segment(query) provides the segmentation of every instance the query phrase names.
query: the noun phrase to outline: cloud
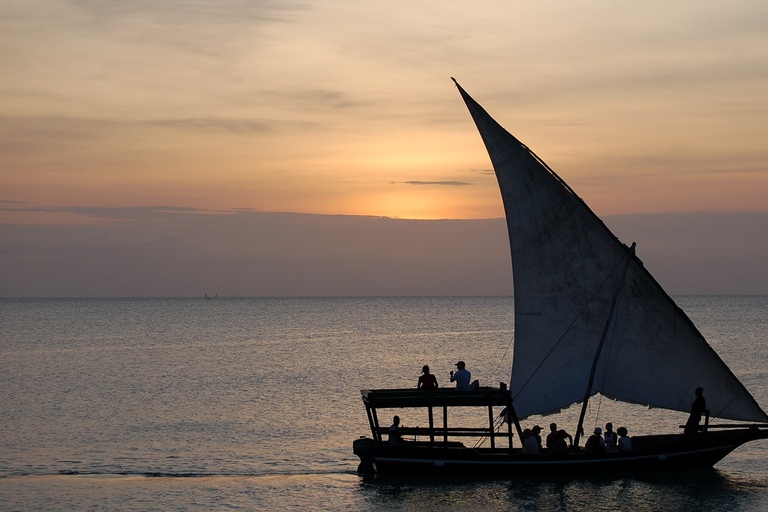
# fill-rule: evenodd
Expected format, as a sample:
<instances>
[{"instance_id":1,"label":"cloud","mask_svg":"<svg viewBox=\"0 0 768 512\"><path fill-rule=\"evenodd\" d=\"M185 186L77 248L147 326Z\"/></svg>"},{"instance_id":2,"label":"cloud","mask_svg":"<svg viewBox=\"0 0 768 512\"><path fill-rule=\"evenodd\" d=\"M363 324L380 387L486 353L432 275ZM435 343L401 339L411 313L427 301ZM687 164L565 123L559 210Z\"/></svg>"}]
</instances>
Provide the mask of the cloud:
<instances>
[{"instance_id":1,"label":"cloud","mask_svg":"<svg viewBox=\"0 0 768 512\"><path fill-rule=\"evenodd\" d=\"M290 2L277 2L269 0L223 0L212 3L183 0L139 0L128 2L113 0L72 0L72 4L76 6L93 28L100 30L117 39L121 38L134 42L141 36L144 41L158 40L166 44L171 41L188 46L211 49L217 45L247 33L258 25L289 22L292 18L291 13L306 10L306 5Z\"/></svg>"},{"instance_id":2,"label":"cloud","mask_svg":"<svg viewBox=\"0 0 768 512\"><path fill-rule=\"evenodd\" d=\"M18 117L0 115L0 133L5 141L11 139L13 143L0 143L4 147L10 149L20 141L27 141L31 144L41 140L54 140L64 143L82 140L94 140L119 127L127 125L129 121L117 121L101 119L64 116L40 116Z\"/></svg>"},{"instance_id":3,"label":"cloud","mask_svg":"<svg viewBox=\"0 0 768 512\"><path fill-rule=\"evenodd\" d=\"M473 185L472 183L459 181L407 181L403 183L420 186L425 185L450 186L468 186Z\"/></svg>"},{"instance_id":4,"label":"cloud","mask_svg":"<svg viewBox=\"0 0 768 512\"><path fill-rule=\"evenodd\" d=\"M108 220L144 220L156 218L171 214L204 214L231 213L227 211L203 210L205 209L167 206L146 206L112 207L64 206L41 206L10 207L0 206L0 211L23 213L71 214L95 219ZM30 205L33 203L25 202L0 201L0 203L14 203Z\"/></svg>"},{"instance_id":5,"label":"cloud","mask_svg":"<svg viewBox=\"0 0 768 512\"><path fill-rule=\"evenodd\" d=\"M207 131L224 131L241 135L245 134L262 133L269 131L274 123L245 119L238 119L216 118L209 118L171 119L154 120L146 121L146 125L177 129Z\"/></svg>"},{"instance_id":6,"label":"cloud","mask_svg":"<svg viewBox=\"0 0 768 512\"><path fill-rule=\"evenodd\" d=\"M221 19L234 22L239 21L245 23L251 20L286 20L275 13L289 12L298 8L302 4L287 2L278 2L271 0L219 0L213 3L185 0L135 0L128 3L117 0L70 0L71 4L99 19L109 20L134 15L141 15L158 20L176 21L180 19L206 21Z\"/></svg>"},{"instance_id":7,"label":"cloud","mask_svg":"<svg viewBox=\"0 0 768 512\"><path fill-rule=\"evenodd\" d=\"M264 97L271 98L276 101L283 102L294 105L300 105L304 108L309 108L316 109L325 107L329 107L333 109L343 109L365 105L358 100L354 100L349 93L341 90L327 89L310 89L296 88L294 89L266 90L258 92ZM372 106L369 101L365 106Z\"/></svg>"}]
</instances>

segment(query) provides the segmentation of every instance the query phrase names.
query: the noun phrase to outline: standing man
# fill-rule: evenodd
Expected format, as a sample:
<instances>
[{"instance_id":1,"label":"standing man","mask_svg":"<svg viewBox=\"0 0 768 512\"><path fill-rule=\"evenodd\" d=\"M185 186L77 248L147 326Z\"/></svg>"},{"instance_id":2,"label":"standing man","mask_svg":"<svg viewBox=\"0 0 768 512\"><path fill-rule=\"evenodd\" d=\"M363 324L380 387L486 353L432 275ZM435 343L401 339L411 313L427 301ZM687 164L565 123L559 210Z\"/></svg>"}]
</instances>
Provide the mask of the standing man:
<instances>
[{"instance_id":1,"label":"standing man","mask_svg":"<svg viewBox=\"0 0 768 512\"><path fill-rule=\"evenodd\" d=\"M684 430L684 434L697 434L699 429L699 425L702 415L709 412L706 409L706 401L703 395L703 388L699 387L695 391L695 399L691 406L691 411Z\"/></svg>"},{"instance_id":2,"label":"standing man","mask_svg":"<svg viewBox=\"0 0 768 512\"><path fill-rule=\"evenodd\" d=\"M451 371L450 374L450 382L456 382L456 391L469 391L470 387L471 373L465 369L465 363L462 361L458 361L455 366L457 367L457 372Z\"/></svg>"}]
</instances>

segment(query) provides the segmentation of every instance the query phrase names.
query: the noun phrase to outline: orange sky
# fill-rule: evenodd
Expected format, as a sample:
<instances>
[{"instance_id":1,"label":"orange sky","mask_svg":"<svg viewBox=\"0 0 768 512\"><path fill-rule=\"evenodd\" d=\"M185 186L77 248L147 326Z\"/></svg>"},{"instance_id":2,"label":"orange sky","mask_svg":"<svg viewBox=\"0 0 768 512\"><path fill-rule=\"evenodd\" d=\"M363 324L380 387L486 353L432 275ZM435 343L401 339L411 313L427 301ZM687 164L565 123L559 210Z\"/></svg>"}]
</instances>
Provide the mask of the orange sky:
<instances>
[{"instance_id":1,"label":"orange sky","mask_svg":"<svg viewBox=\"0 0 768 512\"><path fill-rule=\"evenodd\" d=\"M756 1L730 2L528 2L491 1L482 3L325 1L267 3L238 0L184 1L0 1L0 135L0 223L89 222L85 216L58 213L57 208L151 206L387 216L403 218L493 218L503 213L485 149L449 76L453 76L510 131L542 157L599 215L684 211L768 211L768 4Z\"/></svg>"}]
</instances>

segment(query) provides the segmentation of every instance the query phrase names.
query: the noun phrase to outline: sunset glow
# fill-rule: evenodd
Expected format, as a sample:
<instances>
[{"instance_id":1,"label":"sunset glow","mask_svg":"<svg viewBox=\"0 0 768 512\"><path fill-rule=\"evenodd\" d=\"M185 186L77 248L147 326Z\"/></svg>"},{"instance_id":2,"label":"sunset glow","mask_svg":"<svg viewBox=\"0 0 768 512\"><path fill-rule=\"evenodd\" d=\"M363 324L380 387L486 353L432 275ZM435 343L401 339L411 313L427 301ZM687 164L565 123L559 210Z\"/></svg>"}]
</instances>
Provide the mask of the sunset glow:
<instances>
[{"instance_id":1,"label":"sunset glow","mask_svg":"<svg viewBox=\"0 0 768 512\"><path fill-rule=\"evenodd\" d=\"M692 1L666 8L662 18L652 6L589 2L575 9L562 2L521 6L502 2L446 9L431 1L407 6L407 18L394 7L362 2L351 8L343 2L273 6L232 1L209 4L167 0L151 4L112 2L77 4L48 0L42 5L0 1L4 66L0 122L3 138L0 200L37 207L58 206L159 205L190 208L228 208L422 218L487 218L501 214L491 177L477 173L490 167L486 153L448 77L455 76L510 130L567 179L600 214L693 210L767 211L768 183L764 140L768 134L768 80L763 71L766 54L765 7L759 2L714 5L705 10ZM2 211L0 222L16 222L20 212Z\"/></svg>"},{"instance_id":2,"label":"sunset glow","mask_svg":"<svg viewBox=\"0 0 768 512\"><path fill-rule=\"evenodd\" d=\"M0 292L15 296L95 293L81 284L126 271L94 275L89 271L130 248L150 266L167 255L167 273L182 269L175 262L195 252L187 244L195 241L201 268L218 268L216 235L226 231L233 259L273 213L370 218L457 220L499 219L504 213L487 152L450 77L454 77L500 123L550 165L599 216L643 214L754 214L768 220L768 30L768 6L759 1L615 4L601 0L524 3L495 0L483 3L327 1L293 2L155 0L151 2L43 0L36 2L0 0L0 141L0 246L14 249L1 256ZM73 272L65 256L72 247L89 248L81 273L66 286L46 288L44 275ZM145 269L137 267L136 276L99 289L108 294L185 294L186 287L160 289L149 279L144 293L123 283L140 281ZM313 256L316 249L289 246L276 260ZM326 221L302 216L307 226L290 225L299 235ZM257 253L277 242L260 236ZM745 231L747 241L758 244L758 238ZM249 293L267 293L257 283Z\"/></svg>"}]
</instances>

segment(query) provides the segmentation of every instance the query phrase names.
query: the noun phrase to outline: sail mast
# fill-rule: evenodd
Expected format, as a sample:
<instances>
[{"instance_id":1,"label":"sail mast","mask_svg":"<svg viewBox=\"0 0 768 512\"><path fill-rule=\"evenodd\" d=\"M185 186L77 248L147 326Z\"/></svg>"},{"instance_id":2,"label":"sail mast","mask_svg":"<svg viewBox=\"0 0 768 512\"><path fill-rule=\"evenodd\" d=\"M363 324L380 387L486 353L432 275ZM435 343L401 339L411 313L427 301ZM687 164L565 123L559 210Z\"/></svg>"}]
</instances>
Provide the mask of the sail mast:
<instances>
[{"instance_id":1,"label":"sail mast","mask_svg":"<svg viewBox=\"0 0 768 512\"><path fill-rule=\"evenodd\" d=\"M592 389L598 364L614 313L616 304L618 301L624 284L629 265L629 259L634 255L636 244L633 243L627 256L627 261L625 265L621 280L616 290L613 300L601 337L593 362L590 373L588 384L586 388L579 419L574 440L574 444L578 446L580 437L583 430L583 424L587 409L588 401L592 393Z\"/></svg>"}]
</instances>

